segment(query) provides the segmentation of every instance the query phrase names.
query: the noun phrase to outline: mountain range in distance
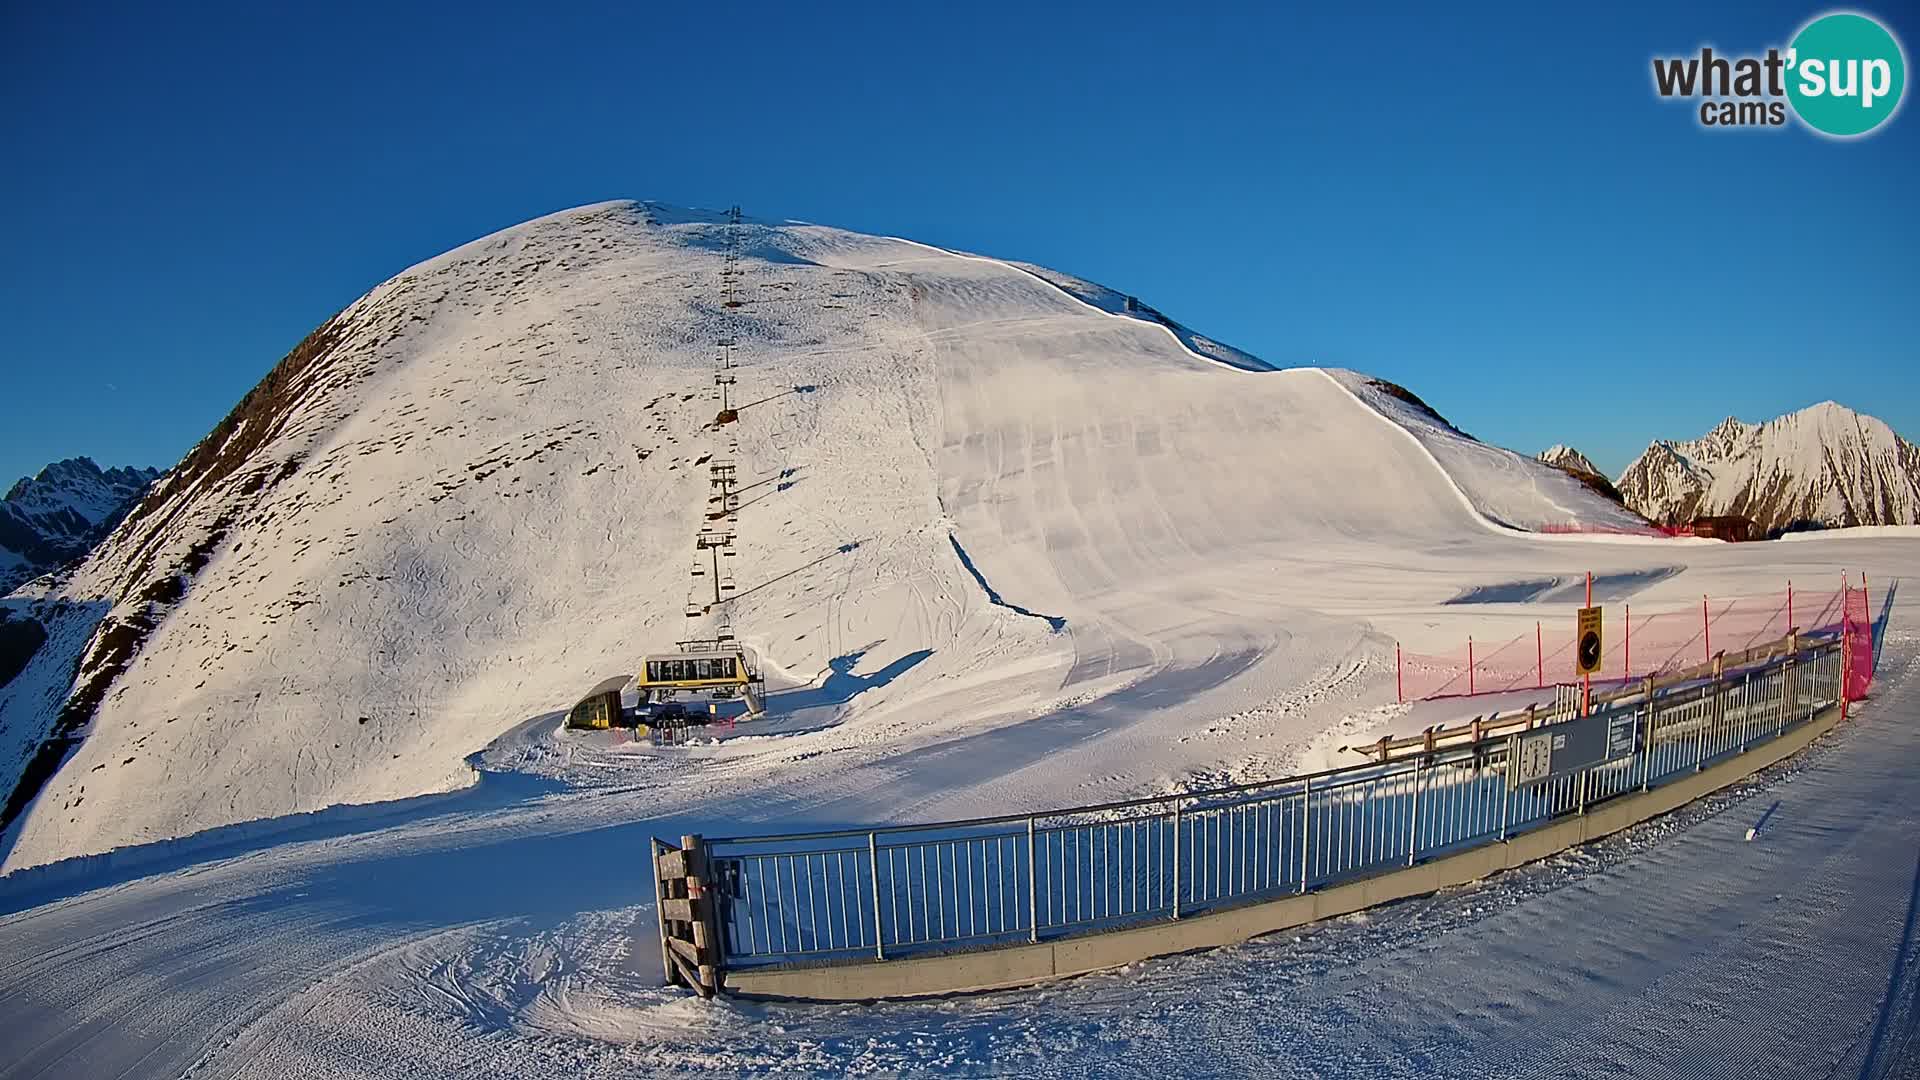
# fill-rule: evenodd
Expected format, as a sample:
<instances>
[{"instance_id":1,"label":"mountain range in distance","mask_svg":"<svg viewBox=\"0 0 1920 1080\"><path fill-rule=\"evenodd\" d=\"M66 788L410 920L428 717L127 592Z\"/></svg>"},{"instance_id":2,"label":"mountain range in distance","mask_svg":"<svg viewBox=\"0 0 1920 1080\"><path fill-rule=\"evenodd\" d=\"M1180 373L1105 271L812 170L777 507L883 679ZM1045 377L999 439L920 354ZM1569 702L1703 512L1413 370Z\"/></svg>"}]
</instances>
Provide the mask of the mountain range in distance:
<instances>
[{"instance_id":1,"label":"mountain range in distance","mask_svg":"<svg viewBox=\"0 0 1920 1080\"><path fill-rule=\"evenodd\" d=\"M50 463L36 475L19 479L0 501L0 596L29 580L84 556L120 522L162 473L159 469L135 467L100 468L93 460L84 456Z\"/></svg>"},{"instance_id":2,"label":"mountain range in distance","mask_svg":"<svg viewBox=\"0 0 1920 1080\"><path fill-rule=\"evenodd\" d=\"M1679 526L1701 518L1741 518L1768 534L1811 528L1920 524L1920 449L1875 418L1829 400L1755 425L1730 417L1696 440L1656 440L1611 483L1627 507L1656 523ZM1592 462L1576 449L1558 444L1538 457L1576 476L1600 476Z\"/></svg>"}]
</instances>

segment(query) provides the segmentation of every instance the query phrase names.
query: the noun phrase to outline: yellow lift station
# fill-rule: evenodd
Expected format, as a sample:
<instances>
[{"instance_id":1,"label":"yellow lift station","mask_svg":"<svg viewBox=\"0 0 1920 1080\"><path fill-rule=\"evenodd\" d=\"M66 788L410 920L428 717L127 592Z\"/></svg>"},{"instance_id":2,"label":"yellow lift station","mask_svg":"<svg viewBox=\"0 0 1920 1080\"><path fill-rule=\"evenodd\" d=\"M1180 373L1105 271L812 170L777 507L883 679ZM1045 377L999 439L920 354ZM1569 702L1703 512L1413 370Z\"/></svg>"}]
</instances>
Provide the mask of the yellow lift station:
<instances>
[{"instance_id":1,"label":"yellow lift station","mask_svg":"<svg viewBox=\"0 0 1920 1080\"><path fill-rule=\"evenodd\" d=\"M759 680L749 666L743 651L739 647L692 648L678 653L644 656L636 681L642 702L665 701L682 692L708 692L717 698L740 696L745 699L749 715L758 715L764 709L758 689Z\"/></svg>"}]
</instances>

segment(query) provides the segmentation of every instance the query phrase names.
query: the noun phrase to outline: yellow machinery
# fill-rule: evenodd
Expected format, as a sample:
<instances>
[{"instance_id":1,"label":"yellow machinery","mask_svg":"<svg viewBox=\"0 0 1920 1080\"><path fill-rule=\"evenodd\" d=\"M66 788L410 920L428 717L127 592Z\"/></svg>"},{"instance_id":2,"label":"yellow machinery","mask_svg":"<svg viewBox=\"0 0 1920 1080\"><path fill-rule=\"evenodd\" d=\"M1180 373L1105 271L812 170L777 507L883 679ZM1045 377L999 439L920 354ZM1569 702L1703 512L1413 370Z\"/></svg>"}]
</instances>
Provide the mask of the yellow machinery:
<instances>
[{"instance_id":1,"label":"yellow machinery","mask_svg":"<svg viewBox=\"0 0 1920 1080\"><path fill-rule=\"evenodd\" d=\"M643 658L635 683L643 702L664 701L681 692L708 692L717 698L740 696L745 699L749 715L758 715L763 709L757 674L749 666L744 653L739 647L715 642L688 642L679 653L650 655Z\"/></svg>"},{"instance_id":2,"label":"yellow machinery","mask_svg":"<svg viewBox=\"0 0 1920 1080\"><path fill-rule=\"evenodd\" d=\"M605 680L596 686L568 712L567 726L572 728L605 729L619 723L622 718L621 693L632 680L630 676L621 675Z\"/></svg>"}]
</instances>

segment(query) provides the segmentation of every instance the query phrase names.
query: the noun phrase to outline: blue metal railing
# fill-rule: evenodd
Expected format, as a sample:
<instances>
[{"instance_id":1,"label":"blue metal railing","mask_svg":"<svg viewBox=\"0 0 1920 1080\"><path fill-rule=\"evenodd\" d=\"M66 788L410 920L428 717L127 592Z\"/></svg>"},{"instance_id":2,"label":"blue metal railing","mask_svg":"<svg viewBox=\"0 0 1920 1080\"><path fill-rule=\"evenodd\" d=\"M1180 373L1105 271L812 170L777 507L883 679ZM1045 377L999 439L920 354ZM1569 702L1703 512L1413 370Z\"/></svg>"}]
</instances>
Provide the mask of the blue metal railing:
<instances>
[{"instance_id":1,"label":"blue metal railing","mask_svg":"<svg viewBox=\"0 0 1920 1080\"><path fill-rule=\"evenodd\" d=\"M1401 759L1234 787L1031 814L887 828L706 840L725 964L730 968L898 958L1051 939L1184 916L1310 891L1503 839L1632 791L1647 790L1788 732L1840 698L1842 660L1838 641L1819 641L1793 655L1714 681L1690 684L1597 714L1632 718L1632 752L1533 782L1521 780L1520 732Z\"/></svg>"}]
</instances>

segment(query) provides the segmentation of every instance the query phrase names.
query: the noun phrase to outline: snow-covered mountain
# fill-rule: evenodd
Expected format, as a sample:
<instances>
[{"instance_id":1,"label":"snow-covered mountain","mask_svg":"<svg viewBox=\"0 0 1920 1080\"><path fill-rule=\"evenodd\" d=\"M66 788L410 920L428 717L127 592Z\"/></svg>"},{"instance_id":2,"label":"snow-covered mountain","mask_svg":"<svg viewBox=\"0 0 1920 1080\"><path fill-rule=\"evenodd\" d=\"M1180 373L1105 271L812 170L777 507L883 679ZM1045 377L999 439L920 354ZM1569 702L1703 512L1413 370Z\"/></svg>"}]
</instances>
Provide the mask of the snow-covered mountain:
<instances>
[{"instance_id":1,"label":"snow-covered mountain","mask_svg":"<svg viewBox=\"0 0 1920 1080\"><path fill-rule=\"evenodd\" d=\"M1591 491L1614 503L1626 506L1625 501L1621 494L1614 486L1582 452L1563 444L1556 444L1537 456L1537 460L1552 466L1577 480ZM1651 523L1640 518L1639 523L1651 530Z\"/></svg>"},{"instance_id":2,"label":"snow-covered mountain","mask_svg":"<svg viewBox=\"0 0 1920 1080\"><path fill-rule=\"evenodd\" d=\"M6 594L25 581L85 554L113 528L161 474L154 468L117 467L103 471L87 456L51 463L34 476L21 478L0 502L0 595Z\"/></svg>"},{"instance_id":3,"label":"snow-covered mountain","mask_svg":"<svg viewBox=\"0 0 1920 1080\"><path fill-rule=\"evenodd\" d=\"M1702 437L1688 442L1656 441L1616 481L1629 506L1652 519L1676 524L1701 516L1735 515L1749 518L1768 530L1805 522L1844 526L1920 523L1920 451L1880 420L1829 401L1757 425L1729 418Z\"/></svg>"},{"instance_id":4,"label":"snow-covered mountain","mask_svg":"<svg viewBox=\"0 0 1920 1080\"><path fill-rule=\"evenodd\" d=\"M1550 465L1570 471L1598 474L1599 470L1585 455L1576 449L1564 444L1556 444L1537 455L1538 460Z\"/></svg>"},{"instance_id":5,"label":"snow-covered mountain","mask_svg":"<svg viewBox=\"0 0 1920 1080\"><path fill-rule=\"evenodd\" d=\"M1293 686L1304 672L1335 668L1367 632L1364 621L1315 613L1274 572L1306 551L1353 551L1365 567L1555 524L1632 528L1638 519L1555 468L1463 436L1407 391L1354 372L1272 368L1106 288L1050 271L830 228L618 201L561 213L503 231L402 272L321 325L278 364L71 576L8 601L46 640L0 692L0 768L37 778L17 791L5 865L21 866L251 819L449 789L472 780L465 758L520 723L568 705L598 679L713 629L708 578L690 579L696 533L711 520L710 464L734 461L740 478L730 622L775 682L832 689L796 695L861 740L1057 701L1087 702L1161 672L1193 671L1180 693L1233 677ZM716 362L730 356L737 423L717 425Z\"/></svg>"}]
</instances>

